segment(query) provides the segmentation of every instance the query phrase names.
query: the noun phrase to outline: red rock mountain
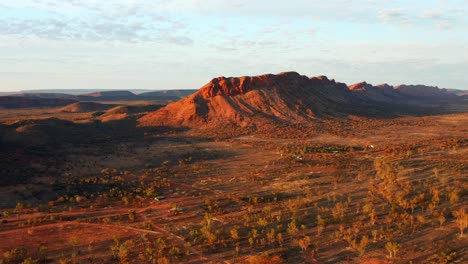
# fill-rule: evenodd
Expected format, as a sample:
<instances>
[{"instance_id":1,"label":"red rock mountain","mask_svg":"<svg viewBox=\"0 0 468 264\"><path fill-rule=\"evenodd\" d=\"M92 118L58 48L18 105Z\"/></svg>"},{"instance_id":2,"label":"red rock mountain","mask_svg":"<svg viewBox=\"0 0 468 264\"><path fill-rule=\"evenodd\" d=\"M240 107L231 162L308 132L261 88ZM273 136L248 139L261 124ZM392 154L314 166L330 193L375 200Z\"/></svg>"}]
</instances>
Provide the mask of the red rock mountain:
<instances>
[{"instance_id":1,"label":"red rock mountain","mask_svg":"<svg viewBox=\"0 0 468 264\"><path fill-rule=\"evenodd\" d=\"M440 89L437 87L421 85L406 85L392 86L385 84L374 86L365 82L361 82L349 86L349 90L353 91L353 95L361 99L380 102L395 103L416 103L424 101L454 99L456 99L456 95L450 92L446 89Z\"/></svg>"},{"instance_id":2,"label":"red rock mountain","mask_svg":"<svg viewBox=\"0 0 468 264\"><path fill-rule=\"evenodd\" d=\"M437 87L421 85L400 85L395 87L395 90L402 94L415 97L444 98L455 98L456 96L448 91L447 89L440 89Z\"/></svg>"},{"instance_id":3,"label":"red rock mountain","mask_svg":"<svg viewBox=\"0 0 468 264\"><path fill-rule=\"evenodd\" d=\"M379 86L374 86L365 82L359 82L361 83L354 84L349 86L349 89L353 92L353 96L362 100L367 101L371 101L391 103L406 101L407 100L406 96L397 92L394 87L387 84L377 85Z\"/></svg>"},{"instance_id":4,"label":"red rock mountain","mask_svg":"<svg viewBox=\"0 0 468 264\"><path fill-rule=\"evenodd\" d=\"M264 126L270 124L306 124L320 117L345 117L349 115L361 115L365 116L384 115L398 111L394 104L408 103L429 97L419 97L409 92L416 88L393 87L388 85L373 86L364 82L349 86L329 79L323 76L309 78L294 72L288 72L275 75L271 74L249 77L229 78L223 77L215 78L195 93L154 112L148 114L139 119L141 126L161 126L203 128L234 127L251 127ZM441 95L447 92L440 90ZM431 95L436 96L434 90ZM403 111L408 111L408 106Z\"/></svg>"},{"instance_id":5,"label":"red rock mountain","mask_svg":"<svg viewBox=\"0 0 468 264\"><path fill-rule=\"evenodd\" d=\"M314 119L318 116L344 114L343 106L349 105L351 99L350 92L345 84L338 83L323 76L319 77L309 78L294 72L288 72L275 75L270 74L252 77L228 78L222 77L213 79L194 94L143 117L139 121L143 125L186 126L190 127L205 126L237 126L244 127L272 123L297 123L306 122Z\"/></svg>"}]
</instances>

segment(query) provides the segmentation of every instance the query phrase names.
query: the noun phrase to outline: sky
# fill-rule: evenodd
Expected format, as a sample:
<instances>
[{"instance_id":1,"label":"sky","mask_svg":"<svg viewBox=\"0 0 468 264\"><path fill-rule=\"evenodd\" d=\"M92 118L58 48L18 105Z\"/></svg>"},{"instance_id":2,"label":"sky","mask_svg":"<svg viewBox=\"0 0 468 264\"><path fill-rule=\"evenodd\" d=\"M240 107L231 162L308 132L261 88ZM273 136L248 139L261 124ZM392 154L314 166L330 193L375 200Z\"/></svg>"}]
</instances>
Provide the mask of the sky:
<instances>
[{"instance_id":1,"label":"sky","mask_svg":"<svg viewBox=\"0 0 468 264\"><path fill-rule=\"evenodd\" d=\"M23 0L0 0L0 92L34 89L77 89L81 88L122 89L198 89L213 78L220 76L238 76L295 71L308 76L325 75L338 81L350 84L363 81L375 84L426 84L447 88L468 89L468 0L291 0L285 1L267 0Z\"/></svg>"}]
</instances>

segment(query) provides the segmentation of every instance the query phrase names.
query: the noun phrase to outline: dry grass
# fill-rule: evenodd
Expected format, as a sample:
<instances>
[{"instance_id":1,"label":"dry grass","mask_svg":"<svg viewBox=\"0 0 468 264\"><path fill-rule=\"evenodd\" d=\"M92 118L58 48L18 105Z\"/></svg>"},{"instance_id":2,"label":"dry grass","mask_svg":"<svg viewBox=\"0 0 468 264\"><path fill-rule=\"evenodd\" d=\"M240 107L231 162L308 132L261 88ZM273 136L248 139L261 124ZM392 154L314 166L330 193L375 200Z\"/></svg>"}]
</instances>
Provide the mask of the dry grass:
<instances>
[{"instance_id":1,"label":"dry grass","mask_svg":"<svg viewBox=\"0 0 468 264\"><path fill-rule=\"evenodd\" d=\"M467 138L468 116L464 114L442 116L412 117L387 120L331 120L302 138L259 134L218 140L202 138L189 133L147 133L143 138L97 145L76 145L72 148L60 149L60 161L54 160L61 177L52 176L33 179L38 183L33 188L1 187L0 191L24 204L18 208L3 208L10 213L0 227L0 251L6 252L23 246L30 250L24 257L36 258L37 244L48 246L47 260L56 262L63 256L70 259L75 249L79 248L78 260L92 259L101 263L125 262L125 252L133 263L147 263L151 260L191 263L395 263L463 263L468 257L466 250L466 236L461 239L457 221L452 212L466 205L468 143ZM395 258L390 259L386 246L389 241L400 245ZM45 195L41 190L56 193L56 197L41 201L33 198ZM359 247L364 235L369 241L361 254ZM291 158L293 154L302 151L303 160ZM117 245L119 249L117 256L111 251ZM166 196L163 200L155 201L155 196ZM156 252L142 256L151 248ZM69 241L76 237L75 246ZM409 204L414 199L414 208Z\"/></svg>"}]
</instances>

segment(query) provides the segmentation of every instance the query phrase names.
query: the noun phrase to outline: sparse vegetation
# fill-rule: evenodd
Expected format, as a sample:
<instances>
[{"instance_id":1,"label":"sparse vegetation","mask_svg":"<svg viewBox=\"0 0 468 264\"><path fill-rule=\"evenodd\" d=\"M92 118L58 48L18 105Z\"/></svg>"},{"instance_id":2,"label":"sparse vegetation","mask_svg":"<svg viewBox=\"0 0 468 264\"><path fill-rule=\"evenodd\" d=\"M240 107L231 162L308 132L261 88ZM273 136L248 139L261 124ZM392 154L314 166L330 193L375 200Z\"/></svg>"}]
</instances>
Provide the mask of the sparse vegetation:
<instances>
[{"instance_id":1,"label":"sparse vegetation","mask_svg":"<svg viewBox=\"0 0 468 264\"><path fill-rule=\"evenodd\" d=\"M48 157L39 157L50 150L36 149L41 155L28 153L18 157L34 161L40 172L51 176L46 179L31 176L36 184L23 183L10 193L16 199L2 207L0 231L0 259L5 263L167 263L230 260L233 264L251 261L302 263L311 259L326 263L335 263L387 257L397 264L416 260L423 263L446 263L463 259L467 225L465 176L468 169L464 160L468 142L462 129L467 121L464 115L453 116L347 121L325 120L312 130L286 136L289 127L273 135L260 131L250 137L207 138L171 131L147 131L138 138L122 138L88 144L59 147ZM457 122L445 136L411 136L448 120ZM387 131L402 130L400 135L387 140ZM35 242L3 239L8 236L23 237ZM334 135L329 137L317 137L326 132ZM303 159L291 157L299 154Z\"/></svg>"}]
</instances>

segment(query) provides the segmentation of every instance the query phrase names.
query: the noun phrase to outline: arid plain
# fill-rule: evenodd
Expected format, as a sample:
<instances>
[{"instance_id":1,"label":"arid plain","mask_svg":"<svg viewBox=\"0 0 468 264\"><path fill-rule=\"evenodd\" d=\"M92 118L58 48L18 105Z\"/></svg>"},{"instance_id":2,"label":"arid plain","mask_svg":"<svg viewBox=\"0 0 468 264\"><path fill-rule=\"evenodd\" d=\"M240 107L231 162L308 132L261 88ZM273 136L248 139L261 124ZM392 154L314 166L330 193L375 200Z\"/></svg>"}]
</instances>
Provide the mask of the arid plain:
<instances>
[{"instance_id":1,"label":"arid plain","mask_svg":"<svg viewBox=\"0 0 468 264\"><path fill-rule=\"evenodd\" d=\"M468 259L466 230L467 224L468 126L467 99L433 87L378 87L363 83L348 87L322 76L310 78L294 73L214 79L198 91L169 100L165 98L146 100L77 100L60 105L3 109L0 113L2 137L0 203L2 210L0 229L0 263L388 263L466 263ZM430 92L421 97L422 90Z\"/></svg>"}]
</instances>

